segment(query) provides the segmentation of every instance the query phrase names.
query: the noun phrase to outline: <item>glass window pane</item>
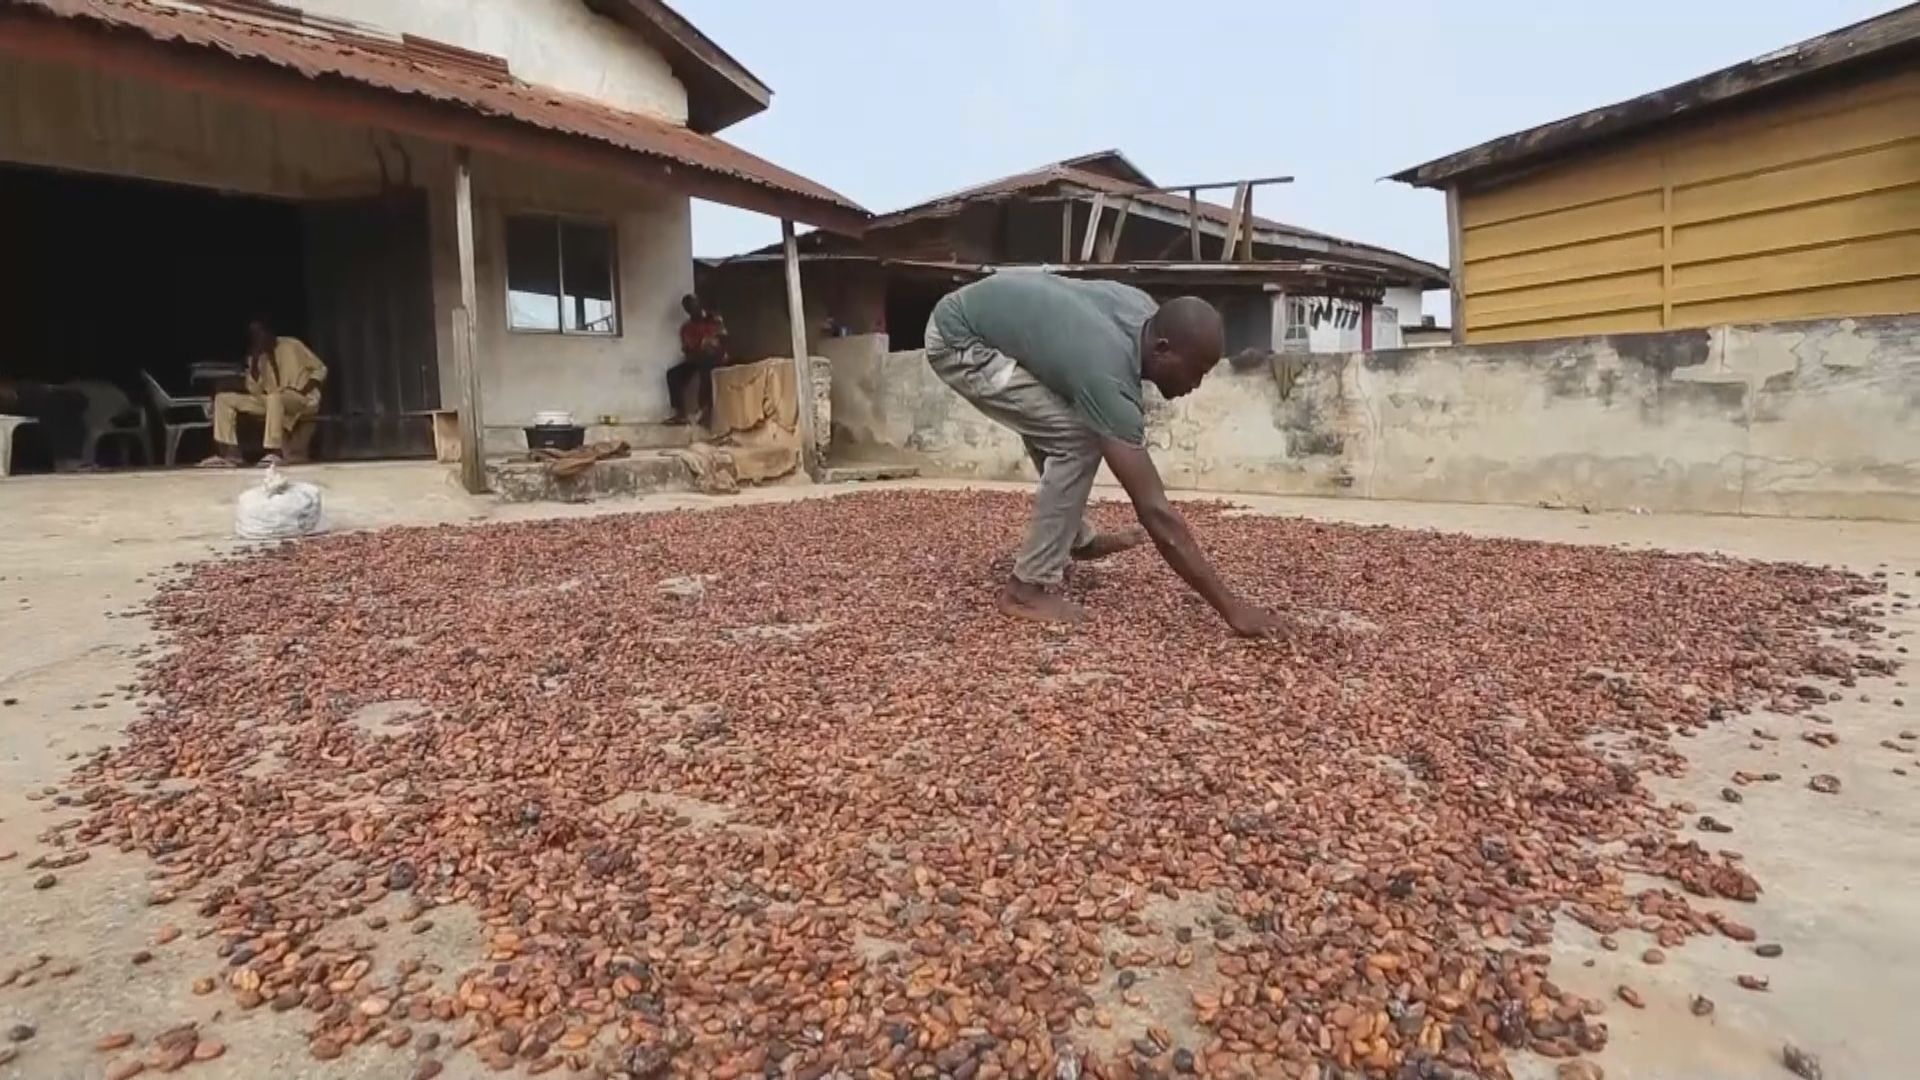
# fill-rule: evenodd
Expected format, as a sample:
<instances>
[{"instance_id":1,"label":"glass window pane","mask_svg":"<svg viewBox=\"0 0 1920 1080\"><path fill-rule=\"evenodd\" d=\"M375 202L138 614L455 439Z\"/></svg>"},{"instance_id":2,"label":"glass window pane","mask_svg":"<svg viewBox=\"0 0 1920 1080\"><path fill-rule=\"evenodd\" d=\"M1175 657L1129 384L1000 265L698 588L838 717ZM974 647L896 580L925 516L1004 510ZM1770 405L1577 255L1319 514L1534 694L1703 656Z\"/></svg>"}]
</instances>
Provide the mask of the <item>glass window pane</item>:
<instances>
[{"instance_id":1,"label":"glass window pane","mask_svg":"<svg viewBox=\"0 0 1920 1080\"><path fill-rule=\"evenodd\" d=\"M551 218L509 217L506 226L509 326L517 330L560 331L559 239L555 221Z\"/></svg>"},{"instance_id":2,"label":"glass window pane","mask_svg":"<svg viewBox=\"0 0 1920 1080\"><path fill-rule=\"evenodd\" d=\"M616 312L613 233L610 227L593 223L563 222L561 226L561 252L564 263L563 281L565 293L562 306L564 327L569 332L611 334L618 333Z\"/></svg>"}]
</instances>

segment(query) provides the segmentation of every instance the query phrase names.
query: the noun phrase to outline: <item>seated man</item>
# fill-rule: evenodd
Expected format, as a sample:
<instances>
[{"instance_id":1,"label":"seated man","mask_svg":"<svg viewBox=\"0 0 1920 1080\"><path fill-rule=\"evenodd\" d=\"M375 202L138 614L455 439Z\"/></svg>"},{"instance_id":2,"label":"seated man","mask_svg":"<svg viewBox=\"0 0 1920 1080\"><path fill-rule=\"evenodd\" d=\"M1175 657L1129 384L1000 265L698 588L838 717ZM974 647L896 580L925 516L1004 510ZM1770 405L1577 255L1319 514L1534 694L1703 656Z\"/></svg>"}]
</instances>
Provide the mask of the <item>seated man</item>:
<instances>
[{"instance_id":1,"label":"seated man","mask_svg":"<svg viewBox=\"0 0 1920 1080\"><path fill-rule=\"evenodd\" d=\"M706 412L711 406L711 371L727 363L726 344L727 331L721 316L706 309L698 295L688 294L682 299L682 307L688 317L680 329L683 361L667 370L666 377L672 411L668 424L687 424L693 411ZM692 402L687 400L692 390Z\"/></svg>"},{"instance_id":2,"label":"seated man","mask_svg":"<svg viewBox=\"0 0 1920 1080\"><path fill-rule=\"evenodd\" d=\"M266 452L262 463L280 463L283 442L299 420L316 412L320 401L320 387L328 371L320 359L299 339L276 335L266 319L256 319L248 325L249 348L244 392L223 392L215 395L213 416L215 452L204 465L237 465L243 461L237 438L237 416L242 413L264 417L262 444Z\"/></svg>"}]
</instances>

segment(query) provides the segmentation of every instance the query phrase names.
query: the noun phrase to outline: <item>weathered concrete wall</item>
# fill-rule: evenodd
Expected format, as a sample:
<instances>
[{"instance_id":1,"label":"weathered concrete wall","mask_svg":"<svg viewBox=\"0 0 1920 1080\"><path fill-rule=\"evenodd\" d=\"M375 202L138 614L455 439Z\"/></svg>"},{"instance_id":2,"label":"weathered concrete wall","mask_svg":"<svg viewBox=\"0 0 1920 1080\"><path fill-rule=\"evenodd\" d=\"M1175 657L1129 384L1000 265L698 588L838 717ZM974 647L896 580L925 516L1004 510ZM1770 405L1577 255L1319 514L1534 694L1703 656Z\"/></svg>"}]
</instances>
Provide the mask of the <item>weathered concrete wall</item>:
<instances>
[{"instance_id":1,"label":"weathered concrete wall","mask_svg":"<svg viewBox=\"0 0 1920 1080\"><path fill-rule=\"evenodd\" d=\"M696 277L701 298L727 321L729 353L736 359L754 360L791 354L793 350L786 292L784 264L778 261L732 263L697 271ZM873 264L811 259L802 263L803 311L809 351L817 352L833 338L825 331L830 318L859 335L885 327L886 271Z\"/></svg>"},{"instance_id":2,"label":"weathered concrete wall","mask_svg":"<svg viewBox=\"0 0 1920 1080\"><path fill-rule=\"evenodd\" d=\"M1920 520L1920 316L1799 323L1469 347L1298 357L1244 374L1223 366L1185 400L1150 404L1149 439L1169 485L1201 490L1794 516L1873 517ZM1015 479L1033 475L1018 440L980 415L930 373L921 353L883 353L871 348L834 354L835 453L848 458L907 462L936 477Z\"/></svg>"},{"instance_id":3,"label":"weathered concrete wall","mask_svg":"<svg viewBox=\"0 0 1920 1080\"><path fill-rule=\"evenodd\" d=\"M1420 326L1423 311L1424 293L1420 289L1409 287L1389 287L1385 291L1381 306L1394 309L1396 318L1401 326Z\"/></svg>"},{"instance_id":4,"label":"weathered concrete wall","mask_svg":"<svg viewBox=\"0 0 1920 1080\"><path fill-rule=\"evenodd\" d=\"M693 288L689 199L679 194L603 181L596 177L537 168L503 158L479 156L474 163L476 276L483 413L493 451L511 450L525 445L520 429L540 410L570 410L581 424L609 419L613 426L659 421L671 413L664 372L679 360L678 328L684 316L678 301ZM527 333L507 329L505 223L511 213L559 213L612 224L616 239L621 332L616 336ZM444 178L430 187L435 305L444 325L460 299L450 160ZM455 387L450 334L441 335L442 388Z\"/></svg>"},{"instance_id":5,"label":"weathered concrete wall","mask_svg":"<svg viewBox=\"0 0 1920 1080\"><path fill-rule=\"evenodd\" d=\"M597 100L615 107L660 116L679 124L686 122L687 95L664 58L626 27L595 12L577 0L286 0L292 7L426 38L505 59L512 73L521 80Z\"/></svg>"},{"instance_id":6,"label":"weathered concrete wall","mask_svg":"<svg viewBox=\"0 0 1920 1080\"><path fill-rule=\"evenodd\" d=\"M663 374L678 358L679 298L693 287L689 199L681 194L479 154L474 163L477 322L488 447L498 452L524 446L519 430L538 410L565 409L587 424L610 416L615 427L660 420L670 412ZM0 60L0 161L203 186L239 193L297 200L370 196L387 183L419 186L428 192L436 336L443 404L456 401L450 337L451 313L459 303L451 147L366 128L336 125L135 80L100 75L62 65ZM504 235L505 217L514 212L554 212L612 224L617 240L621 333L615 337L517 333L507 330Z\"/></svg>"}]
</instances>

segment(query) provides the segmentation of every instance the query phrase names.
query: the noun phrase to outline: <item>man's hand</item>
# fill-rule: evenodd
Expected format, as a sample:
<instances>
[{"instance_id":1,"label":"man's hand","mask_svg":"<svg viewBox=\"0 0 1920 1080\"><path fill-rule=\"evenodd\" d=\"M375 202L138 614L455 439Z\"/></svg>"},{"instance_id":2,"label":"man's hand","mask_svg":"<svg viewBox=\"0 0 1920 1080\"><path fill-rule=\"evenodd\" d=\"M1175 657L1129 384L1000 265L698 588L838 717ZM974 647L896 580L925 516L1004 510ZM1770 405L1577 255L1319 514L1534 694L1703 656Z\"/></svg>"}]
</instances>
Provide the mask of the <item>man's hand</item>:
<instances>
[{"instance_id":1,"label":"man's hand","mask_svg":"<svg viewBox=\"0 0 1920 1080\"><path fill-rule=\"evenodd\" d=\"M1183 519L1167 499L1161 479L1146 449L1111 438L1101 440L1102 456L1133 502L1138 519L1169 566L1223 617L1238 636L1261 637L1280 628L1278 618L1237 598L1217 576Z\"/></svg>"},{"instance_id":2,"label":"man's hand","mask_svg":"<svg viewBox=\"0 0 1920 1080\"><path fill-rule=\"evenodd\" d=\"M1237 636L1248 638L1262 638L1280 634L1288 627L1288 619L1244 602L1237 602L1222 616Z\"/></svg>"}]
</instances>

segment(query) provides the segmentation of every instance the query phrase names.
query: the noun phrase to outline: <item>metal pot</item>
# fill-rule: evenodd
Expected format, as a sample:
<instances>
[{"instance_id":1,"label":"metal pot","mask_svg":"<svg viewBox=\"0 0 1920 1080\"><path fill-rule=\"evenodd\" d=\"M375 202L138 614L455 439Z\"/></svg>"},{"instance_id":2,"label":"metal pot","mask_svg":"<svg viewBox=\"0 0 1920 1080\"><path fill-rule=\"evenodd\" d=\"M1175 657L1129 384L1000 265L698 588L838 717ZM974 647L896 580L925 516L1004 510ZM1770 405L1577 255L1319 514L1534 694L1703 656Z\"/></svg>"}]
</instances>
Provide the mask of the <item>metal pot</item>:
<instances>
[{"instance_id":1,"label":"metal pot","mask_svg":"<svg viewBox=\"0 0 1920 1080\"><path fill-rule=\"evenodd\" d=\"M570 423L561 424L537 423L523 428L529 450L545 449L565 452L580 448L584 444L586 431L583 426Z\"/></svg>"}]
</instances>

